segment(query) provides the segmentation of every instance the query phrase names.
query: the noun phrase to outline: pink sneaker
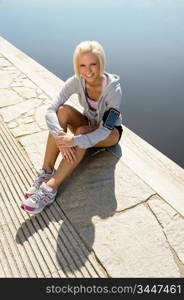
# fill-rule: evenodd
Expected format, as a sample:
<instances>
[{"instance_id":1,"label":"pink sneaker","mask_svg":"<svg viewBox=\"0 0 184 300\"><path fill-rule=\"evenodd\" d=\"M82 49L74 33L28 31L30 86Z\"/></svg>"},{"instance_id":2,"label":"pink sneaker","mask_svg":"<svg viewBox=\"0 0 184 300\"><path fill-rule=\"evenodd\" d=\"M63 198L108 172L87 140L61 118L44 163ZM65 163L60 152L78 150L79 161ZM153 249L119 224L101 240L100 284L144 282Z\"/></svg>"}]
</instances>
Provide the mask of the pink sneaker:
<instances>
[{"instance_id":1,"label":"pink sneaker","mask_svg":"<svg viewBox=\"0 0 184 300\"><path fill-rule=\"evenodd\" d=\"M25 211L31 214L36 214L41 213L42 210L47 206L53 203L56 197L57 191L53 192L53 189L50 187L44 182L40 185L40 187L32 196L28 198L23 200L21 204L21 208Z\"/></svg>"},{"instance_id":2,"label":"pink sneaker","mask_svg":"<svg viewBox=\"0 0 184 300\"><path fill-rule=\"evenodd\" d=\"M54 174L56 171L54 168L53 171L47 172L43 169L41 169L38 173L38 174L33 183L31 187L26 191L24 195L26 198L30 197L38 190L40 186L43 182L47 182Z\"/></svg>"}]
</instances>

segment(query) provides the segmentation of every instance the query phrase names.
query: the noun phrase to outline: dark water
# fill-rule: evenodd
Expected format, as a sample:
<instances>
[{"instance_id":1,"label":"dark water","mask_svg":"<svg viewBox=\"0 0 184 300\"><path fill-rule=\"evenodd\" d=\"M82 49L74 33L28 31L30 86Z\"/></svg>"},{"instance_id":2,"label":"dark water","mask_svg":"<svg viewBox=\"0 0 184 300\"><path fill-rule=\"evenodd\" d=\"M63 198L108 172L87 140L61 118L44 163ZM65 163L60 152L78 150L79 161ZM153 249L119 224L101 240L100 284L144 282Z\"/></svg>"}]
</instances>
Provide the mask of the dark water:
<instances>
[{"instance_id":1,"label":"dark water","mask_svg":"<svg viewBox=\"0 0 184 300\"><path fill-rule=\"evenodd\" d=\"M107 60L106 71L120 75L124 95L122 108L124 124L182 167L184 167L184 56L184 0L95 0L91 1L83 0L35 0L29 1L19 0L0 0L0 35L64 80L73 74L72 56L74 49L78 43L84 40L97 40L103 45L106 52Z\"/></svg>"}]
</instances>

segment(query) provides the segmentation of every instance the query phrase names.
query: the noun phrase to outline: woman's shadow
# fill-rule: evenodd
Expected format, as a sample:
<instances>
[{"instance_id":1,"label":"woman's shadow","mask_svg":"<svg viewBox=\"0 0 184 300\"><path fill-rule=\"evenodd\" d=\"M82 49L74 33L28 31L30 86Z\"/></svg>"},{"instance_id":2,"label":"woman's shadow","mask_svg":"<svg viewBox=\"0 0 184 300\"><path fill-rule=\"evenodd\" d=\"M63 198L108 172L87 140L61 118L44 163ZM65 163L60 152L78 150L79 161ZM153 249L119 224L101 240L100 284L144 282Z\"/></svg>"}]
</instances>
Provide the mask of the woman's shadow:
<instances>
[{"instance_id":1,"label":"woman's shadow","mask_svg":"<svg viewBox=\"0 0 184 300\"><path fill-rule=\"evenodd\" d=\"M43 249L45 253L49 255L61 277L100 277L93 264L93 259L90 259L95 239L95 227L98 223L111 216L115 213L117 206L115 191L115 171L116 165L121 156L121 148L119 144L106 150L94 148L88 149L86 156L80 164L62 185L58 191L57 198L54 204L46 208L42 213L30 217L24 221L16 233L16 242L22 245L29 240L32 243L36 243L42 257L44 256ZM45 244L41 246L37 240L41 241ZM113 156L111 149L117 154ZM48 244L49 249L44 249ZM38 263L40 263L38 255ZM49 269L49 261L47 263Z\"/></svg>"},{"instance_id":2,"label":"woman's shadow","mask_svg":"<svg viewBox=\"0 0 184 300\"><path fill-rule=\"evenodd\" d=\"M117 207L115 192L115 171L116 165L121 156L121 148L119 144L110 148L117 154L116 156L106 149L99 149L95 148L89 149L85 158L65 183L59 190L57 198L57 202L61 205L62 209L70 222L77 232L88 249L89 253L92 251L95 238L95 225L114 214ZM72 273L75 273L75 269L81 270L80 269L85 266L85 262L88 258L84 255L77 255L77 251L74 250L71 255L73 258L73 268L70 264L70 269ZM64 221L58 234L57 255L58 262L62 267L63 263L63 258L61 253L64 251L60 237L62 237L65 231L64 229L65 223ZM77 246L82 249L81 245Z\"/></svg>"}]
</instances>

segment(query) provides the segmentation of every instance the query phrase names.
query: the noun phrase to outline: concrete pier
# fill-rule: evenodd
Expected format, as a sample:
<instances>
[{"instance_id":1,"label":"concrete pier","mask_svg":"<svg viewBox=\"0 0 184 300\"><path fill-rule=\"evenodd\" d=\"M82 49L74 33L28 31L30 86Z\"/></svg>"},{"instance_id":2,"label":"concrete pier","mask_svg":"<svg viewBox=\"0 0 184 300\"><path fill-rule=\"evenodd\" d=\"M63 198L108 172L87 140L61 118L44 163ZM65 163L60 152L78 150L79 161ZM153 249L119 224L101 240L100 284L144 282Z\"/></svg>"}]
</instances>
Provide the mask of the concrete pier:
<instances>
[{"instance_id":1,"label":"concrete pier","mask_svg":"<svg viewBox=\"0 0 184 300\"><path fill-rule=\"evenodd\" d=\"M31 184L37 172L41 168L48 131L44 118L45 110L62 87L64 82L17 48L1 37L0 42L0 117L1 135L0 189L1 193L0 228L0 277L66 277L91 278L100 277L104 278L111 277L146 277L167 277L173 278L184 277L184 170L160 152L124 126L124 132L119 144L99 153L90 148L84 160L60 188L55 203L40 214L35 216L30 215L20 209L20 203L24 192ZM69 99L69 104L81 110L76 94Z\"/></svg>"}]
</instances>

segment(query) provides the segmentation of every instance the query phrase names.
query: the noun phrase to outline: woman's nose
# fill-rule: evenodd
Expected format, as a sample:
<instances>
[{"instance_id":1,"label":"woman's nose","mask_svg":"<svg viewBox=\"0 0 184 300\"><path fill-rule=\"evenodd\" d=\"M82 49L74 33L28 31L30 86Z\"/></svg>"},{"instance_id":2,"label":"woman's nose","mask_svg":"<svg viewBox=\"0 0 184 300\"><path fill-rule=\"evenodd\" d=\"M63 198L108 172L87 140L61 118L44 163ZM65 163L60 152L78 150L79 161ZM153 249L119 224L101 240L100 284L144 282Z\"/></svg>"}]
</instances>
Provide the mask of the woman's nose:
<instances>
[{"instance_id":1,"label":"woman's nose","mask_svg":"<svg viewBox=\"0 0 184 300\"><path fill-rule=\"evenodd\" d=\"M91 71L91 67L89 66L88 65L86 71L90 73Z\"/></svg>"}]
</instances>

